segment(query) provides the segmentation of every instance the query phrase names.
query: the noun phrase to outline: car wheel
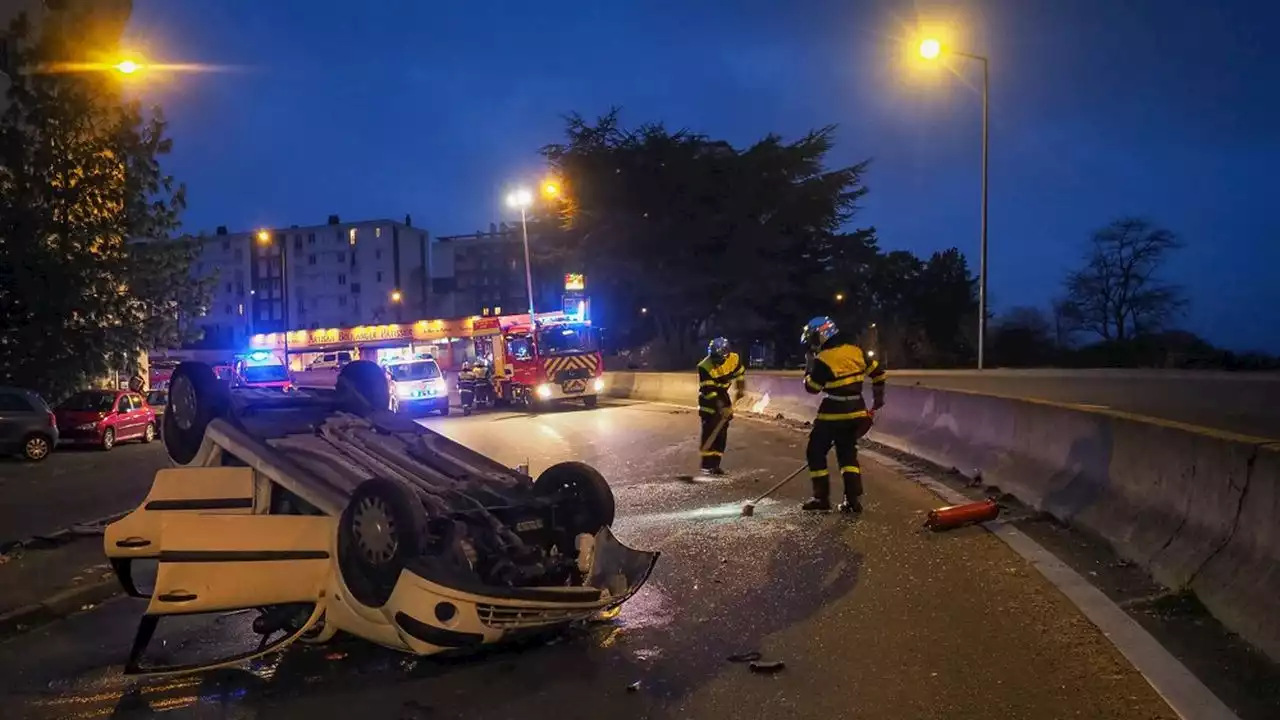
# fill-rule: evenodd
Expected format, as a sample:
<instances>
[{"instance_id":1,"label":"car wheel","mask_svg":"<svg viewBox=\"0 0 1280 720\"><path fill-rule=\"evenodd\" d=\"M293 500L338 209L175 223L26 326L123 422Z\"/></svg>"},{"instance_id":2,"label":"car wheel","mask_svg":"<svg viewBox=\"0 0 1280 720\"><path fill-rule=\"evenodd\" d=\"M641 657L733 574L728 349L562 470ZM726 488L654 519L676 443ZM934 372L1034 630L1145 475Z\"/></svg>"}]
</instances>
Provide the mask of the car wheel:
<instances>
[{"instance_id":1,"label":"car wheel","mask_svg":"<svg viewBox=\"0 0 1280 720\"><path fill-rule=\"evenodd\" d=\"M38 462L44 460L48 456L52 449L52 444L49 438L42 434L34 433L24 438L22 454L27 461Z\"/></svg>"},{"instance_id":2,"label":"car wheel","mask_svg":"<svg viewBox=\"0 0 1280 720\"><path fill-rule=\"evenodd\" d=\"M377 410L392 409L392 397L386 372L373 361L358 360L346 365L339 374L336 384L340 406L347 411L359 415L368 415Z\"/></svg>"},{"instance_id":3,"label":"car wheel","mask_svg":"<svg viewBox=\"0 0 1280 720\"><path fill-rule=\"evenodd\" d=\"M114 429L109 427L104 432L100 444L101 451L109 451L114 447L116 438Z\"/></svg>"},{"instance_id":4,"label":"car wheel","mask_svg":"<svg viewBox=\"0 0 1280 720\"><path fill-rule=\"evenodd\" d=\"M591 409L598 407L598 396L593 395L591 396L587 396L583 398L584 404L586 408Z\"/></svg>"},{"instance_id":5,"label":"car wheel","mask_svg":"<svg viewBox=\"0 0 1280 720\"><path fill-rule=\"evenodd\" d=\"M220 380L208 364L188 361L182 363L175 369L170 381L169 394L163 419L164 425L161 435L170 458L180 465L185 465L194 459L203 441L205 430L212 420L225 414L230 404L230 392L226 384Z\"/></svg>"},{"instance_id":6,"label":"car wheel","mask_svg":"<svg viewBox=\"0 0 1280 720\"><path fill-rule=\"evenodd\" d=\"M571 461L557 464L548 468L535 480L533 487L535 494L555 498L557 510L566 514L557 518L571 535L583 533L594 534L601 528L612 524L615 516L615 500L611 489L604 477L594 468L584 463Z\"/></svg>"},{"instance_id":7,"label":"car wheel","mask_svg":"<svg viewBox=\"0 0 1280 720\"><path fill-rule=\"evenodd\" d=\"M439 410L439 415L443 417L450 415L451 408L447 405L443 405Z\"/></svg>"},{"instance_id":8,"label":"car wheel","mask_svg":"<svg viewBox=\"0 0 1280 720\"><path fill-rule=\"evenodd\" d=\"M361 483L355 490L339 519L338 536L339 566L343 581L354 598L365 606L376 608L383 606L390 597L401 572L409 561L420 554L426 518L421 501L413 491L399 482L383 478L374 478Z\"/></svg>"},{"instance_id":9,"label":"car wheel","mask_svg":"<svg viewBox=\"0 0 1280 720\"><path fill-rule=\"evenodd\" d=\"M150 443L154 441L157 435L156 424L153 422L147 424L142 440L143 443Z\"/></svg>"}]
</instances>

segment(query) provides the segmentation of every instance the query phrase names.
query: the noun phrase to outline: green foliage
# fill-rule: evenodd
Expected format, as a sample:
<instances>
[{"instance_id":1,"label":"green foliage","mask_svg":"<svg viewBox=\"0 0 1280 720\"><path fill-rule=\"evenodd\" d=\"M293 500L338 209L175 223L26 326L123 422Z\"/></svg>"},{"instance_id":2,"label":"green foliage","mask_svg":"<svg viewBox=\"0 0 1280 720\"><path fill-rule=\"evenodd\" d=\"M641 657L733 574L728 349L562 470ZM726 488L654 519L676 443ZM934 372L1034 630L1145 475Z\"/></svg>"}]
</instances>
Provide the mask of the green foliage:
<instances>
[{"instance_id":1,"label":"green foliage","mask_svg":"<svg viewBox=\"0 0 1280 720\"><path fill-rule=\"evenodd\" d=\"M658 123L622 129L616 109L592 123L575 114L568 118L565 142L546 146L542 152L561 179L560 231L551 230L545 213L537 222L541 260L581 268L586 272L605 324L626 347L649 342L653 364L684 368L701 354L706 339L717 334L735 339L742 350L749 341L765 341L777 347L776 363L797 351L800 327L813 315L832 314L855 334L877 320L898 320L918 336L929 336L929 347L947 347L949 356L967 352L959 322L965 312L976 312L972 279L959 252L939 253L924 263L909 253L881 253L874 228L846 230L864 193L867 162L831 169L826 161L833 146L834 127L820 128L790 143L773 134L743 149L686 130L670 131Z\"/></svg>"},{"instance_id":2,"label":"green foliage","mask_svg":"<svg viewBox=\"0 0 1280 720\"><path fill-rule=\"evenodd\" d=\"M184 188L162 172L158 160L172 148L160 111L145 115L135 103L123 103L114 77L102 72L47 72L40 70L70 60L64 48L79 47L73 36L74 17L63 23L49 23L39 38L32 38L23 17L10 28L16 40L14 65L22 69L12 77L8 106L0 120L0 319L0 382L26 386L57 397L109 372L131 368L140 352L152 347L176 345L186 338L180 319L200 313L209 289L187 273L194 248L190 243L172 240L185 204Z\"/></svg>"}]
</instances>

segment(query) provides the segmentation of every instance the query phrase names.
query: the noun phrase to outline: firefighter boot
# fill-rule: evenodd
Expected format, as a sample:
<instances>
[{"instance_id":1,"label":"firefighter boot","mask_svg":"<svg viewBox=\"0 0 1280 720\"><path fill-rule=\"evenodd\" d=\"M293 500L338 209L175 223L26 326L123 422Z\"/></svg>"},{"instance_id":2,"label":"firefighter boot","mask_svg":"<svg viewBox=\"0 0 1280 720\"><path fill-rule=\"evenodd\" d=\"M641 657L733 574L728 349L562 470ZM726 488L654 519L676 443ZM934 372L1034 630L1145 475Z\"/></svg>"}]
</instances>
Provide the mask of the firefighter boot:
<instances>
[{"instance_id":1,"label":"firefighter boot","mask_svg":"<svg viewBox=\"0 0 1280 720\"><path fill-rule=\"evenodd\" d=\"M861 513L863 509L860 499L862 494L862 482L859 468L859 472L847 471L843 473L845 498L838 507L839 512L849 514Z\"/></svg>"},{"instance_id":2,"label":"firefighter boot","mask_svg":"<svg viewBox=\"0 0 1280 720\"><path fill-rule=\"evenodd\" d=\"M824 475L819 477L812 477L813 489L813 496L802 504L802 510L809 511L829 511L831 508L829 499L830 491L830 486L829 477Z\"/></svg>"}]
</instances>

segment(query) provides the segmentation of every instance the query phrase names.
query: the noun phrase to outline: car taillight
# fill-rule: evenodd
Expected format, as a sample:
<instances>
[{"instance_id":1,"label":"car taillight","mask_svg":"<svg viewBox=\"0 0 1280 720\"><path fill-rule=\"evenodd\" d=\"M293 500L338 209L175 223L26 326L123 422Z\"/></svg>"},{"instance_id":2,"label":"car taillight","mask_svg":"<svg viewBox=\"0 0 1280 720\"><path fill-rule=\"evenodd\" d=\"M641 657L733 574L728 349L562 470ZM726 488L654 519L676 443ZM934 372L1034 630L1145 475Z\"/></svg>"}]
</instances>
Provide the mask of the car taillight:
<instances>
[{"instance_id":1,"label":"car taillight","mask_svg":"<svg viewBox=\"0 0 1280 720\"><path fill-rule=\"evenodd\" d=\"M51 411L48 414L49 427L57 427L57 422L56 415Z\"/></svg>"}]
</instances>

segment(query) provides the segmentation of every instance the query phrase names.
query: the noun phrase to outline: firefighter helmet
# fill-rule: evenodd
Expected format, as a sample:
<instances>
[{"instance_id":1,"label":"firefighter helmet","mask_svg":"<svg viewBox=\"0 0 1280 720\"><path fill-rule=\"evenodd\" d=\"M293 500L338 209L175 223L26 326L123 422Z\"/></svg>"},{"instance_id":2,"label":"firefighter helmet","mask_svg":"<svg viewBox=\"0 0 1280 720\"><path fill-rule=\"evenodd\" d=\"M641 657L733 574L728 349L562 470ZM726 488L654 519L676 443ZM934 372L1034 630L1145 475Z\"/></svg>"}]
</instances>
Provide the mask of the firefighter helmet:
<instances>
[{"instance_id":1,"label":"firefighter helmet","mask_svg":"<svg viewBox=\"0 0 1280 720\"><path fill-rule=\"evenodd\" d=\"M723 358L728 355L730 347L729 341L723 337L716 337L709 342L708 349L708 354L713 357L718 358Z\"/></svg>"},{"instance_id":2,"label":"firefighter helmet","mask_svg":"<svg viewBox=\"0 0 1280 720\"><path fill-rule=\"evenodd\" d=\"M827 316L817 316L810 320L804 328L801 338L801 343L813 347L819 347L836 335L838 329L833 320Z\"/></svg>"}]
</instances>

